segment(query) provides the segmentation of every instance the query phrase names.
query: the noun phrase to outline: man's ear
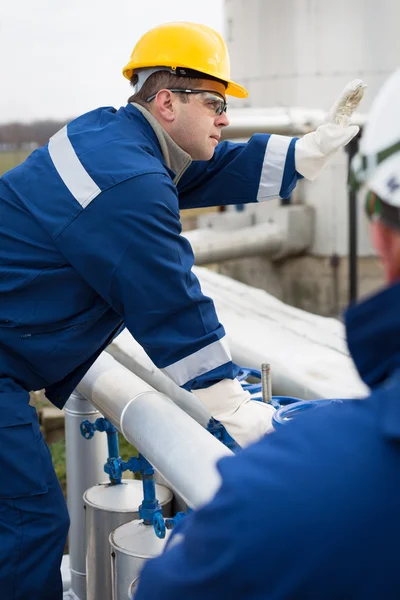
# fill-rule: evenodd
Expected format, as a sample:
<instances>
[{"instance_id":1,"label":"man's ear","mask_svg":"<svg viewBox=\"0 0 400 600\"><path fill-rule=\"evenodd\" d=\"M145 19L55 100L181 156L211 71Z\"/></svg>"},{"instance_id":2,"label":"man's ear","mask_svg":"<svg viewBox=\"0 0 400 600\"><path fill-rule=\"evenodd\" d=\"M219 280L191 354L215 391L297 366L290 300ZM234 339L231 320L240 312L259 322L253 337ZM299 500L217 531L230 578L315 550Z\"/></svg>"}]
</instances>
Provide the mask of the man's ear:
<instances>
[{"instance_id":1,"label":"man's ear","mask_svg":"<svg viewBox=\"0 0 400 600\"><path fill-rule=\"evenodd\" d=\"M400 280L400 233L394 229L377 220L378 221L372 221L370 226L371 238L372 243L376 250L384 269L386 282L390 284Z\"/></svg>"},{"instance_id":2,"label":"man's ear","mask_svg":"<svg viewBox=\"0 0 400 600\"><path fill-rule=\"evenodd\" d=\"M370 223L370 234L372 243L378 254L381 257L387 254L390 249L390 234L387 230L387 227L379 220L372 220Z\"/></svg>"},{"instance_id":3,"label":"man's ear","mask_svg":"<svg viewBox=\"0 0 400 600\"><path fill-rule=\"evenodd\" d=\"M176 117L175 100L173 93L166 89L161 89L157 94L154 100L156 110L161 118L169 123L174 121Z\"/></svg>"},{"instance_id":4,"label":"man's ear","mask_svg":"<svg viewBox=\"0 0 400 600\"><path fill-rule=\"evenodd\" d=\"M373 220L370 225L371 239L373 245L377 251L378 255L383 256L391 256L393 253L393 249L395 245L397 240L397 236L395 232L389 227L380 220Z\"/></svg>"}]
</instances>

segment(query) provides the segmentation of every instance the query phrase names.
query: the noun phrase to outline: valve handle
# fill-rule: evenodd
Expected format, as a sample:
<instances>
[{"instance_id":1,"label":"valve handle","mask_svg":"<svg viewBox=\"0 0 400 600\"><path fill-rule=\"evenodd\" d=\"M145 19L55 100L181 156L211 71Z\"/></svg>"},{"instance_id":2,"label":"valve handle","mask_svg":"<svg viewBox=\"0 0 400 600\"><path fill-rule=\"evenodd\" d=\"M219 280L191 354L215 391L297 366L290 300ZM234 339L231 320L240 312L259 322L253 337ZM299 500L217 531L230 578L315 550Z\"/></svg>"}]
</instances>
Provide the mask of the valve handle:
<instances>
[{"instance_id":1,"label":"valve handle","mask_svg":"<svg viewBox=\"0 0 400 600\"><path fill-rule=\"evenodd\" d=\"M162 512L158 512L153 515L153 526L156 536L161 539L164 539L166 534L166 528L164 519L161 513Z\"/></svg>"},{"instance_id":2,"label":"valve handle","mask_svg":"<svg viewBox=\"0 0 400 600\"><path fill-rule=\"evenodd\" d=\"M80 430L81 434L85 439L89 440L93 438L94 436L94 429L93 425L89 420L85 420L81 422L80 426Z\"/></svg>"}]
</instances>

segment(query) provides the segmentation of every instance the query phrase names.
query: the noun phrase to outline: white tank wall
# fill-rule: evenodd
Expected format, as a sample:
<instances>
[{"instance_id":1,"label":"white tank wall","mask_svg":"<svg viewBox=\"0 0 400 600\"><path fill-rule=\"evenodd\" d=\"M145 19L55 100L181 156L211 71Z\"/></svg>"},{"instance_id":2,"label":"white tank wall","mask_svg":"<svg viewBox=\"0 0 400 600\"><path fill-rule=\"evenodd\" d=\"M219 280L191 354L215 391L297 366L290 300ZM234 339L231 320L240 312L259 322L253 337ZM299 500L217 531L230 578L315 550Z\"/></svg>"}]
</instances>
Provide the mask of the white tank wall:
<instances>
[{"instance_id":1,"label":"white tank wall","mask_svg":"<svg viewBox=\"0 0 400 600\"><path fill-rule=\"evenodd\" d=\"M400 19L400 2L396 0L278 0L225 0L225 32L231 56L233 78L249 88L250 96L244 101L231 101L231 106L293 106L328 110L348 80L359 77L367 83L368 89L361 108L362 112L367 112L373 98L382 83L391 72L400 65L400 37L397 32ZM316 233L312 253L320 255L347 255L348 245L347 193L346 189L347 167L347 155L343 152L323 171L316 182L303 184L299 195L316 208ZM372 253L368 238L366 221L360 209L359 254L364 256Z\"/></svg>"}]
</instances>

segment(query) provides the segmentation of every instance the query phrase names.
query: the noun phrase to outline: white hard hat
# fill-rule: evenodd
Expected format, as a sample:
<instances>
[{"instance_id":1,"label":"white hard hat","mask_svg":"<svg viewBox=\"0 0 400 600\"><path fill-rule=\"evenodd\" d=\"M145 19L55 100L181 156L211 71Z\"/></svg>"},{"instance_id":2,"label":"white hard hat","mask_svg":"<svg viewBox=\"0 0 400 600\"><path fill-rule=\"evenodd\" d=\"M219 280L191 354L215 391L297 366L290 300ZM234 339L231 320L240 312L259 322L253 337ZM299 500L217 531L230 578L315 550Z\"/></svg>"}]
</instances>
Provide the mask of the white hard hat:
<instances>
[{"instance_id":1,"label":"white hard hat","mask_svg":"<svg viewBox=\"0 0 400 600\"><path fill-rule=\"evenodd\" d=\"M385 83L373 103L360 143L360 150L353 160L352 165L352 177L358 184L365 183L368 189L386 203L396 208L400 207L400 69L397 69Z\"/></svg>"}]
</instances>

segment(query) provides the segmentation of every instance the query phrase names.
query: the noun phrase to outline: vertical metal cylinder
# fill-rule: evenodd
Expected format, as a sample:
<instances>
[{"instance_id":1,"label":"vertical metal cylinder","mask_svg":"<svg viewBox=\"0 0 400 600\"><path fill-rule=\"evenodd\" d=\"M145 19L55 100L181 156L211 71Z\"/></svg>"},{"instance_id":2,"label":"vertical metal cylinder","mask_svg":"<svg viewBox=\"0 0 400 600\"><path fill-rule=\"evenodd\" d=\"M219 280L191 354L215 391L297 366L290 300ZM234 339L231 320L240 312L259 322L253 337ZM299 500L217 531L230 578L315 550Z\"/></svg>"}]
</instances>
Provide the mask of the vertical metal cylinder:
<instances>
[{"instance_id":1,"label":"vertical metal cylinder","mask_svg":"<svg viewBox=\"0 0 400 600\"><path fill-rule=\"evenodd\" d=\"M76 390L71 395L65 407L66 470L67 474L67 501L71 522L69 534L69 542L71 581L71 591L81 600L86 600L85 540L85 513L83 495L86 489L104 479L104 465L107 459L107 440L105 434L98 434L90 441L83 438L80 432L80 424L82 420L88 419L92 421L101 416L99 411Z\"/></svg>"},{"instance_id":2,"label":"vertical metal cylinder","mask_svg":"<svg viewBox=\"0 0 400 600\"><path fill-rule=\"evenodd\" d=\"M272 389L271 372L269 363L262 363L261 368L262 395L263 402L267 403L271 403L272 399Z\"/></svg>"},{"instance_id":3,"label":"vertical metal cylinder","mask_svg":"<svg viewBox=\"0 0 400 600\"><path fill-rule=\"evenodd\" d=\"M167 530L165 539L157 538L152 527L144 525L143 521L139 520L134 520L119 527L113 531L110 535L111 569L112 573L112 600L131 600L135 584L137 584L141 569L146 561L159 555L163 550L166 542L171 531Z\"/></svg>"},{"instance_id":4,"label":"vertical metal cylinder","mask_svg":"<svg viewBox=\"0 0 400 600\"><path fill-rule=\"evenodd\" d=\"M111 564L109 546L109 537L112 532L121 525L135 519L139 519L139 506L143 500L143 489L142 482L138 480L123 480L121 484L113 485L106 483L97 485L87 490L84 495L84 499L86 510L86 560L87 600L110 600L112 595L111 570ZM167 487L157 484L155 491L156 496L163 510L164 516L171 516L173 494ZM149 526L155 538L156 536L152 526Z\"/></svg>"}]
</instances>

